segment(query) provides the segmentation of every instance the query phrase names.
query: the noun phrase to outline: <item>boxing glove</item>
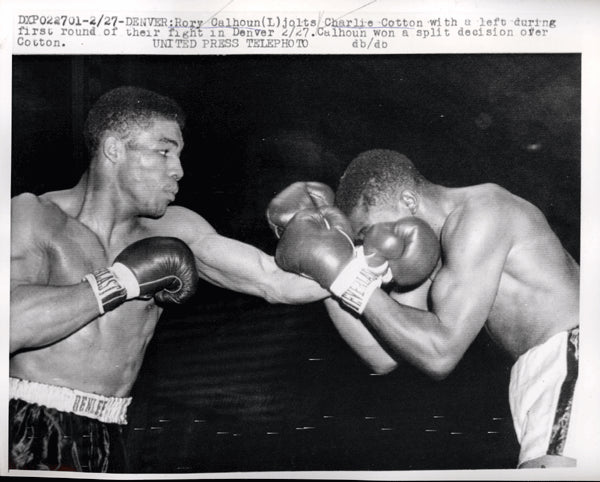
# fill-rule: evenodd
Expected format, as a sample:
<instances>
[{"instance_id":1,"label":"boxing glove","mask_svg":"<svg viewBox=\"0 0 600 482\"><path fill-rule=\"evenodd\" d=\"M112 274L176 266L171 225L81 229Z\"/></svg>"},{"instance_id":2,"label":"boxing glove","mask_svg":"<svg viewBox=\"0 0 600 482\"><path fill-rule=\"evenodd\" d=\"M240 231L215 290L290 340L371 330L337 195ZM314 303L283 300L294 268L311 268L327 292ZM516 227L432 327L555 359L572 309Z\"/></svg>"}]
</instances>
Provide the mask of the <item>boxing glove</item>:
<instances>
[{"instance_id":1,"label":"boxing glove","mask_svg":"<svg viewBox=\"0 0 600 482\"><path fill-rule=\"evenodd\" d=\"M115 259L111 267L98 270L84 278L90 285L96 296L101 314L114 309L125 301L135 298L150 299L153 295L158 302L182 303L194 294L198 281L198 275L193 254L189 247L180 239L171 237L148 237L135 242L124 249Z\"/></svg>"},{"instance_id":2,"label":"boxing glove","mask_svg":"<svg viewBox=\"0 0 600 482\"><path fill-rule=\"evenodd\" d=\"M409 286L418 284L425 280L432 272L440 258L440 243L429 224L419 218L413 217L406 217L394 222L388 222L373 224L366 232L363 239L363 249L368 265L379 266L387 261L394 281L401 286Z\"/></svg>"},{"instance_id":3,"label":"boxing glove","mask_svg":"<svg viewBox=\"0 0 600 482\"><path fill-rule=\"evenodd\" d=\"M308 208L298 212L287 225L277 246L275 258L277 264L284 270L303 275L312 279L341 299L343 303L358 313L362 313L373 291L381 285L381 277L374 274L364 261L364 257L358 256L351 238L348 233L352 233L350 224L341 211L332 205L319 208Z\"/></svg>"},{"instance_id":4,"label":"boxing glove","mask_svg":"<svg viewBox=\"0 0 600 482\"><path fill-rule=\"evenodd\" d=\"M266 215L269 225L279 239L285 227L294 215L299 211L306 208L315 208L326 206L333 205L335 196L333 190L325 184L318 182L296 182L286 188L273 198L267 207Z\"/></svg>"}]
</instances>

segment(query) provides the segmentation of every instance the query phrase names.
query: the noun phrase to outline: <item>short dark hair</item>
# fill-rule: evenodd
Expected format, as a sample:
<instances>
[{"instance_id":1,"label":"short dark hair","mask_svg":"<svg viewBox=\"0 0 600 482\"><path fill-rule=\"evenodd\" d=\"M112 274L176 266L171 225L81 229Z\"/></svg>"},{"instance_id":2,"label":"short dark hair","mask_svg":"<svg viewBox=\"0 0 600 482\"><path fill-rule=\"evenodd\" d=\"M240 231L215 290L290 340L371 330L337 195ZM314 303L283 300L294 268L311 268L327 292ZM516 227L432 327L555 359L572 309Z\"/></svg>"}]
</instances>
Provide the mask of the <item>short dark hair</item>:
<instances>
[{"instance_id":1,"label":"short dark hair","mask_svg":"<svg viewBox=\"0 0 600 482\"><path fill-rule=\"evenodd\" d=\"M340 180L336 194L335 205L349 216L353 209L361 205L371 206L397 202L403 189L410 189L420 192L422 185L428 181L418 172L411 160L404 155L392 150L382 149L374 149L363 152L351 161Z\"/></svg>"},{"instance_id":2,"label":"short dark hair","mask_svg":"<svg viewBox=\"0 0 600 482\"><path fill-rule=\"evenodd\" d=\"M158 117L176 121L182 130L185 124L185 114L178 104L173 100L149 90L132 86L123 86L108 91L99 98L89 111L84 128L84 135L86 146L90 154L94 155L99 146L102 135L107 131L114 131L126 137L132 127L148 127L152 121Z\"/></svg>"}]
</instances>

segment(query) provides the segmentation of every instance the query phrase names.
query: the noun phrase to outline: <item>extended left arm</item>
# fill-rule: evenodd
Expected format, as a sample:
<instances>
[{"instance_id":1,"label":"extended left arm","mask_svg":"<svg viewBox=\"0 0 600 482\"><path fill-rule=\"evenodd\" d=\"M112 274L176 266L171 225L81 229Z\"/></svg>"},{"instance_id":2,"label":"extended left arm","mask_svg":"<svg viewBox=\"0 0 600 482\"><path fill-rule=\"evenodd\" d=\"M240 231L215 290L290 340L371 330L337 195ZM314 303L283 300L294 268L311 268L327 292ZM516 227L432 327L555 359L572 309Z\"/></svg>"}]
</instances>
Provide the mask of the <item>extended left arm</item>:
<instances>
[{"instance_id":1,"label":"extended left arm","mask_svg":"<svg viewBox=\"0 0 600 482\"><path fill-rule=\"evenodd\" d=\"M330 296L329 292L320 287L318 283L308 278L281 270L276 264L273 257L250 245L220 235L214 232L199 236L190 246L195 255L200 277L218 286L240 292L261 297L272 303L300 304L316 301Z\"/></svg>"},{"instance_id":2,"label":"extended left arm","mask_svg":"<svg viewBox=\"0 0 600 482\"><path fill-rule=\"evenodd\" d=\"M183 207L172 206L165 217L160 220L160 228L163 234L179 237L188 244L194 254L200 278L220 287L243 293L261 297L272 303L301 304L320 300L331 295L313 280L281 270L276 264L273 258L257 248L246 243L220 235L207 221L196 213Z\"/></svg>"}]
</instances>

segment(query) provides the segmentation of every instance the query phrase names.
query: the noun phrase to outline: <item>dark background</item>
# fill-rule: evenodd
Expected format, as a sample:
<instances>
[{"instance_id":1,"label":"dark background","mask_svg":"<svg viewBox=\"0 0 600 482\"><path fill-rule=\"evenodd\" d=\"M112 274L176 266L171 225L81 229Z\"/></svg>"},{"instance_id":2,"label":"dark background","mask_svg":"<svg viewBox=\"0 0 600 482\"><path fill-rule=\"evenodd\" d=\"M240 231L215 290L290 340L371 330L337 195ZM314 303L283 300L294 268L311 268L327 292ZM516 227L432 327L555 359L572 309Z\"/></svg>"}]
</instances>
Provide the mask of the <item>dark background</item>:
<instances>
[{"instance_id":1,"label":"dark background","mask_svg":"<svg viewBox=\"0 0 600 482\"><path fill-rule=\"evenodd\" d=\"M503 55L285 56L19 56L13 58L12 195L27 191L37 194L74 185L88 164L81 133L87 110L104 91L120 85L139 85L175 98L189 114L182 159L185 175L177 202L201 213L221 234L249 242L272 254L276 244L263 216L272 195L296 180L318 180L336 187L340 175L354 156L370 148L391 148L407 154L429 180L452 187L494 181L540 207L567 249L579 260L580 194L580 55ZM166 311L149 347L133 396L127 438L133 472L464 469L515 467L518 450L506 397L511 362L482 331L450 378L435 383L405 363L388 376L373 376L337 335L320 303L303 306L270 305L259 299L220 289L203 282L192 303Z\"/></svg>"}]
</instances>

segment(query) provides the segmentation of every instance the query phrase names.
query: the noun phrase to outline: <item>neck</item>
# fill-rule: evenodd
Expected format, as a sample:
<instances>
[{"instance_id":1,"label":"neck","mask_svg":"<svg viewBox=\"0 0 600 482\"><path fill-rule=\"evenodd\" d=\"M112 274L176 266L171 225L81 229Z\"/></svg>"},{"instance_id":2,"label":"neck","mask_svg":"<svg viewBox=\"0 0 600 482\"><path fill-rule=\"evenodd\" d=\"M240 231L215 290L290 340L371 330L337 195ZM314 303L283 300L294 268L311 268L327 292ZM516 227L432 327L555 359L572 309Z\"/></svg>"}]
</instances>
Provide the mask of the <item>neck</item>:
<instances>
[{"instance_id":1,"label":"neck","mask_svg":"<svg viewBox=\"0 0 600 482\"><path fill-rule=\"evenodd\" d=\"M454 189L434 184L424 187L417 214L430 224L438 236L439 236L444 225L448 217L460 202L459 195Z\"/></svg>"},{"instance_id":2,"label":"neck","mask_svg":"<svg viewBox=\"0 0 600 482\"><path fill-rule=\"evenodd\" d=\"M138 219L136 215L128 208L129 204L122 199L122 195L113 183L91 166L82 177L74 189L80 201L80 208L75 217L95 233L105 246L110 245L115 233L131 230Z\"/></svg>"}]
</instances>

